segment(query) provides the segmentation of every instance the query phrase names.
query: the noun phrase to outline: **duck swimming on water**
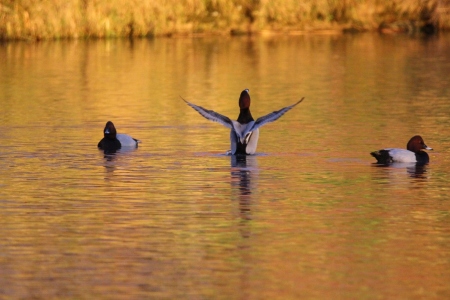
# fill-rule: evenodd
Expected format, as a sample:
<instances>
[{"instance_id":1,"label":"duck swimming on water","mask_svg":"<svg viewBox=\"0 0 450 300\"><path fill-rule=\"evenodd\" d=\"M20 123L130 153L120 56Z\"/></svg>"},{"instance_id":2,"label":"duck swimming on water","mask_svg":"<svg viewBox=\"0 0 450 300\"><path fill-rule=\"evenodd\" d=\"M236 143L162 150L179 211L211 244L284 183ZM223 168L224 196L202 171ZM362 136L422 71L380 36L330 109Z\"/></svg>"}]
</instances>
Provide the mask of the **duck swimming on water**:
<instances>
[{"instance_id":1,"label":"duck swimming on water","mask_svg":"<svg viewBox=\"0 0 450 300\"><path fill-rule=\"evenodd\" d=\"M138 147L139 140L135 139L130 136L126 134L121 134L117 133L116 129L112 121L108 121L105 126L104 131L103 129L104 136L98 144L98 148L99 148L108 152L114 152L124 147Z\"/></svg>"},{"instance_id":2,"label":"duck swimming on water","mask_svg":"<svg viewBox=\"0 0 450 300\"><path fill-rule=\"evenodd\" d=\"M416 135L409 140L407 144L407 149L391 148L387 148L372 152L370 154L377 159L377 164L388 164L397 162L402 163L414 163L425 164L429 162L429 157L427 153L422 150L434 150L425 144L423 139L420 135Z\"/></svg>"},{"instance_id":3,"label":"duck swimming on water","mask_svg":"<svg viewBox=\"0 0 450 300\"><path fill-rule=\"evenodd\" d=\"M182 98L185 102L204 117L209 120L220 123L226 127L231 129L230 134L231 149L230 151L232 155L238 155L255 154L259 137L259 128L267 123L275 121L288 111L303 101L304 97L294 104L268 114L259 118L255 121L252 116L250 110L251 99L250 101L249 89L245 89L240 93L239 102L240 112L236 121L218 113L204 108L191 103Z\"/></svg>"}]
</instances>

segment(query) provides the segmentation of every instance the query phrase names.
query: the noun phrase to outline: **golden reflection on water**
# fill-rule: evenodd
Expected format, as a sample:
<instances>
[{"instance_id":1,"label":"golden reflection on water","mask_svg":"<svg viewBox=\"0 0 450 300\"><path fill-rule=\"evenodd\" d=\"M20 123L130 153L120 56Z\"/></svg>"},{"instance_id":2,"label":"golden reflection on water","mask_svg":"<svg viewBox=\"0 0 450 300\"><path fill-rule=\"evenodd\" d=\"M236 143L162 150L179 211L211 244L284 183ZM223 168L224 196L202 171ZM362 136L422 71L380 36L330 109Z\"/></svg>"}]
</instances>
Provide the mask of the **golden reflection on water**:
<instances>
[{"instance_id":1,"label":"golden reflection on water","mask_svg":"<svg viewBox=\"0 0 450 300\"><path fill-rule=\"evenodd\" d=\"M450 168L448 131L450 104L446 79L450 70L449 37L444 35L429 39L372 35L179 39L84 41L0 44L0 138L2 142L0 157L0 298L99 298L118 299L141 298L288 299L311 298L446 298L450 297L448 176ZM237 117L237 99L242 88L250 88L254 118L293 103L305 95L305 101L276 122L262 127L257 154L244 159L223 155L229 149L228 128L206 121L185 105L179 96L231 117ZM368 152L385 147L404 147L409 137L420 133L435 150L430 152L431 164L424 165L375 166ZM96 148L106 121L113 120L119 133L126 133L141 140L140 148L106 155Z\"/></svg>"}]
</instances>

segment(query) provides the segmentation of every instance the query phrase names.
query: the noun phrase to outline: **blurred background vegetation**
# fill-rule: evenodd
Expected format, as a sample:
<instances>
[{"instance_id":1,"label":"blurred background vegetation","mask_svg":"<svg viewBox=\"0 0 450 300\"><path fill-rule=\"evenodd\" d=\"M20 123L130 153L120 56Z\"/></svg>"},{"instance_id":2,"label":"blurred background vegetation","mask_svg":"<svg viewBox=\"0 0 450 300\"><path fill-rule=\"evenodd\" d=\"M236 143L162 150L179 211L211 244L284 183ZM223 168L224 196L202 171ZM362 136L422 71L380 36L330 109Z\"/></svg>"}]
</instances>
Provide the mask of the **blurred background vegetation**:
<instances>
[{"instance_id":1,"label":"blurred background vegetation","mask_svg":"<svg viewBox=\"0 0 450 300\"><path fill-rule=\"evenodd\" d=\"M95 0L0 0L0 40L23 39L38 40L67 38L141 37L183 35L232 34L275 32L299 33L321 31L354 31L377 30L384 32L421 32L431 33L450 28L450 0L271 0Z\"/></svg>"}]
</instances>

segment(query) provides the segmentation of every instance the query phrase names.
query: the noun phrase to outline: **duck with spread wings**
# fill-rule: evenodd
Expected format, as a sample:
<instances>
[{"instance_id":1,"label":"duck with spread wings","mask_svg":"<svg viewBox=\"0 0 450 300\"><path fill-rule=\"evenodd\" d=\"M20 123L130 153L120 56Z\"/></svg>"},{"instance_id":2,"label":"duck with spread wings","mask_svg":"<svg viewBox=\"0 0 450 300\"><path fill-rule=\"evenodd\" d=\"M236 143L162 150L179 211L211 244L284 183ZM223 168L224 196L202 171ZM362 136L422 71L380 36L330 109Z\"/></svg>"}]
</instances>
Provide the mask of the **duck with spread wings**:
<instances>
[{"instance_id":1,"label":"duck with spread wings","mask_svg":"<svg viewBox=\"0 0 450 300\"><path fill-rule=\"evenodd\" d=\"M259 137L259 128L267 123L275 121L288 111L303 101L304 97L294 104L273 112L254 120L250 111L250 97L249 90L245 89L240 93L239 102L240 112L237 120L232 120L225 116L211 110L206 109L189 102L182 98L185 102L204 117L209 120L219 123L230 129L231 155L240 155L255 154Z\"/></svg>"}]
</instances>

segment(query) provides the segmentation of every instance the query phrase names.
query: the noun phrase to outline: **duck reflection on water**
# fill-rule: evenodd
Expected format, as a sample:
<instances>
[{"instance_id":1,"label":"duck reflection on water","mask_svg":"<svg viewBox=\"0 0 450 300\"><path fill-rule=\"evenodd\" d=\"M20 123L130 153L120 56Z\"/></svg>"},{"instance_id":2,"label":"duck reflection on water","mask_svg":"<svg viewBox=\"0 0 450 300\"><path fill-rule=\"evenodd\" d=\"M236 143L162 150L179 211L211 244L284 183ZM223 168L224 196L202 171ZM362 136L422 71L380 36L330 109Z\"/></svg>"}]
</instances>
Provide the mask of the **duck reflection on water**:
<instances>
[{"instance_id":1,"label":"duck reflection on water","mask_svg":"<svg viewBox=\"0 0 450 300\"><path fill-rule=\"evenodd\" d=\"M388 171L396 171L400 169L406 169L406 172L410 177L415 178L426 179L428 178L427 173L428 164L418 163L395 163L383 164L373 163L372 166Z\"/></svg>"},{"instance_id":2,"label":"duck reflection on water","mask_svg":"<svg viewBox=\"0 0 450 300\"><path fill-rule=\"evenodd\" d=\"M257 178L259 171L257 164L257 156L253 155L231 155L231 185L233 192L233 200L238 200L239 204L239 215L241 219L241 235L246 238L250 237L250 229L247 223L252 220L252 214L251 210L254 205L253 193L256 187Z\"/></svg>"}]
</instances>

